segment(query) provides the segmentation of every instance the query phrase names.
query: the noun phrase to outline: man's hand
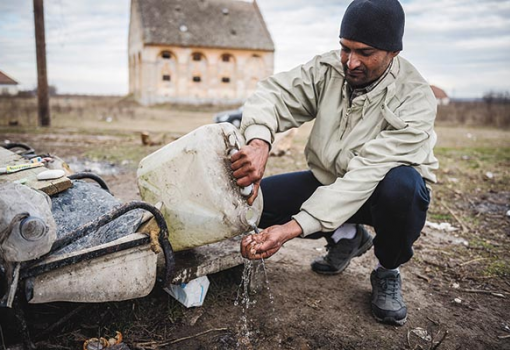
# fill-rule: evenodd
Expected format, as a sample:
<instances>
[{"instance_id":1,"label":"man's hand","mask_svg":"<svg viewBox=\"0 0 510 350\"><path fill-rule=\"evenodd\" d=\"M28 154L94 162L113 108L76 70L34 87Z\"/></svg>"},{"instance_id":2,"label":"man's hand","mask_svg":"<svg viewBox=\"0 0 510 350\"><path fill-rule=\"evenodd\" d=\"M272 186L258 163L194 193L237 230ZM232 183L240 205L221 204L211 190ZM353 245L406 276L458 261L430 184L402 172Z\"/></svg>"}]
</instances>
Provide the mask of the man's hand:
<instances>
[{"instance_id":1,"label":"man's hand","mask_svg":"<svg viewBox=\"0 0 510 350\"><path fill-rule=\"evenodd\" d=\"M284 225L278 225L272 226L262 231L261 233L249 235L244 237L241 243L241 253L243 257L253 260L256 259L267 258L273 255L282 247L285 242L298 236L302 233L302 229L296 221L292 220Z\"/></svg>"},{"instance_id":2,"label":"man's hand","mask_svg":"<svg viewBox=\"0 0 510 350\"><path fill-rule=\"evenodd\" d=\"M258 139L254 139L249 142L249 144L243 147L231 157L231 167L233 171L233 175L237 180L237 185L244 187L254 184L253 194L247 201L249 205L252 205L257 196L260 185L260 180L262 179L267 161L269 156L269 146L265 141Z\"/></svg>"}]
</instances>

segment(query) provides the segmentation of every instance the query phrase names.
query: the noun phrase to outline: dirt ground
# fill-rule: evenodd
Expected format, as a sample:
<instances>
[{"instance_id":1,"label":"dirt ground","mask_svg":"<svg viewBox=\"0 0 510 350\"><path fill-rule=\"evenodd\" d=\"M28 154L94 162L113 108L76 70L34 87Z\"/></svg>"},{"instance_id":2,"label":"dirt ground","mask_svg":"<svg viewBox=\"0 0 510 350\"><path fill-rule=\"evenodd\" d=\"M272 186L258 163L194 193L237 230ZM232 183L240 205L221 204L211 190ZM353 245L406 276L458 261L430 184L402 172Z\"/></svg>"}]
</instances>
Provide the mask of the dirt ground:
<instances>
[{"instance_id":1,"label":"dirt ground","mask_svg":"<svg viewBox=\"0 0 510 350\"><path fill-rule=\"evenodd\" d=\"M438 184L434 186L434 198L428 219L432 224L424 228L421 237L415 245L415 257L401 268L404 295L408 308L408 321L402 328L377 323L371 314L369 274L375 265L373 250L353 260L347 270L337 276L321 276L312 272L309 265L313 258L325 253L325 241L297 239L287 243L280 252L265 262L266 278L261 267L256 274L261 286L249 294L248 307L243 306L241 282L243 266L208 276L211 283L204 305L198 308L185 309L157 285L148 297L128 301L96 304L58 303L28 306L26 312L32 338L40 349L81 349L84 340L99 336L113 336L117 330L123 334L125 344L132 349L465 349L510 349L510 219L507 214L510 209L510 131L479 128L438 127L439 141L438 156L441 162ZM93 169L103 177L116 197L124 201L139 199L135 176L137 161L162 146L141 146L139 134L145 127L117 120L105 127L98 120L94 129L74 127L59 119L60 126L44 130L19 127L0 127L0 141L26 142L39 152L55 154L67 161L73 170ZM201 124L210 122L212 113L206 112L189 113L189 121L176 120L171 111L164 118L172 119L152 128L152 138L168 142ZM307 167L302 154L309 126L305 126L297 136L290 152L283 157L271 158L266 174L303 169ZM0 349L20 341L17 331L4 323L2 327L4 343L0 342ZM453 231L431 226L442 223ZM158 125L155 116L147 126Z\"/></svg>"}]
</instances>

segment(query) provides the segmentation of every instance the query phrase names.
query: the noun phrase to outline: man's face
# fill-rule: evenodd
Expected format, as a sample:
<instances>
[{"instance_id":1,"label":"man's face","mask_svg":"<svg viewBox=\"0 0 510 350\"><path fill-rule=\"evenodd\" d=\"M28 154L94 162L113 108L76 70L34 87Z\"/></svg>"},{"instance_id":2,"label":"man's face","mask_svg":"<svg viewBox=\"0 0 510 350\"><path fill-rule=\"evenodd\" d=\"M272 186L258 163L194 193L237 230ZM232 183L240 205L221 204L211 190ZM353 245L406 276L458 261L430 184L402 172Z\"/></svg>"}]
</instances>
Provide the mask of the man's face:
<instances>
[{"instance_id":1,"label":"man's face","mask_svg":"<svg viewBox=\"0 0 510 350\"><path fill-rule=\"evenodd\" d=\"M398 51L392 52L384 51L367 45L360 42L353 41L343 38L340 39L341 51L341 62L344 68L346 79L350 86L354 88L363 88L378 79L385 71L393 58L399 53Z\"/></svg>"}]
</instances>

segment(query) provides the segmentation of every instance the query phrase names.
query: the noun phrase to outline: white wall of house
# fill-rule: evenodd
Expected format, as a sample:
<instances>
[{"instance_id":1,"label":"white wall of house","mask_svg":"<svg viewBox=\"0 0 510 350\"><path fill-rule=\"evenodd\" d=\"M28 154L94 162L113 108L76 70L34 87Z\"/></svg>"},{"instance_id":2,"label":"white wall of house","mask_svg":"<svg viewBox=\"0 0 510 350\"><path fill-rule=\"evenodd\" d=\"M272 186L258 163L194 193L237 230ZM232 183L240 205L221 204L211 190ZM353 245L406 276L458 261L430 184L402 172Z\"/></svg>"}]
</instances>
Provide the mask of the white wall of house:
<instances>
[{"instance_id":1,"label":"white wall of house","mask_svg":"<svg viewBox=\"0 0 510 350\"><path fill-rule=\"evenodd\" d=\"M446 98L437 98L437 104L439 105L443 105L445 106L449 104L450 100L448 97L444 97Z\"/></svg>"},{"instance_id":2,"label":"white wall of house","mask_svg":"<svg viewBox=\"0 0 510 350\"><path fill-rule=\"evenodd\" d=\"M0 84L0 95L17 95L18 93L18 86L15 84Z\"/></svg>"},{"instance_id":3,"label":"white wall of house","mask_svg":"<svg viewBox=\"0 0 510 350\"><path fill-rule=\"evenodd\" d=\"M149 105L168 102L197 104L210 103L227 103L232 104L241 103L254 91L257 82L272 74L274 70L274 52L247 50L233 50L210 48L188 48L172 46L165 46L147 45L143 47L137 43L132 44L129 59L130 91L142 104Z\"/></svg>"}]
</instances>

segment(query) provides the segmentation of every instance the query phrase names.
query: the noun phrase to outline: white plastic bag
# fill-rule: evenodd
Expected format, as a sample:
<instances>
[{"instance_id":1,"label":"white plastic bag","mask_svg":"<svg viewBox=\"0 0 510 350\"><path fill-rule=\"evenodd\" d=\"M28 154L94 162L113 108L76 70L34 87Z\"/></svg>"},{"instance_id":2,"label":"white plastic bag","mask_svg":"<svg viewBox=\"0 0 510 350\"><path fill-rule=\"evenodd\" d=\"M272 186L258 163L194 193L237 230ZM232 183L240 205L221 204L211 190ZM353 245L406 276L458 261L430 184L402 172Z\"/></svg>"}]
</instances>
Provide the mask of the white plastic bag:
<instances>
[{"instance_id":1,"label":"white plastic bag","mask_svg":"<svg viewBox=\"0 0 510 350\"><path fill-rule=\"evenodd\" d=\"M169 287L163 289L172 296L182 304L188 308L202 306L210 283L207 276L201 276L187 283L182 283L178 285L171 284Z\"/></svg>"}]
</instances>

